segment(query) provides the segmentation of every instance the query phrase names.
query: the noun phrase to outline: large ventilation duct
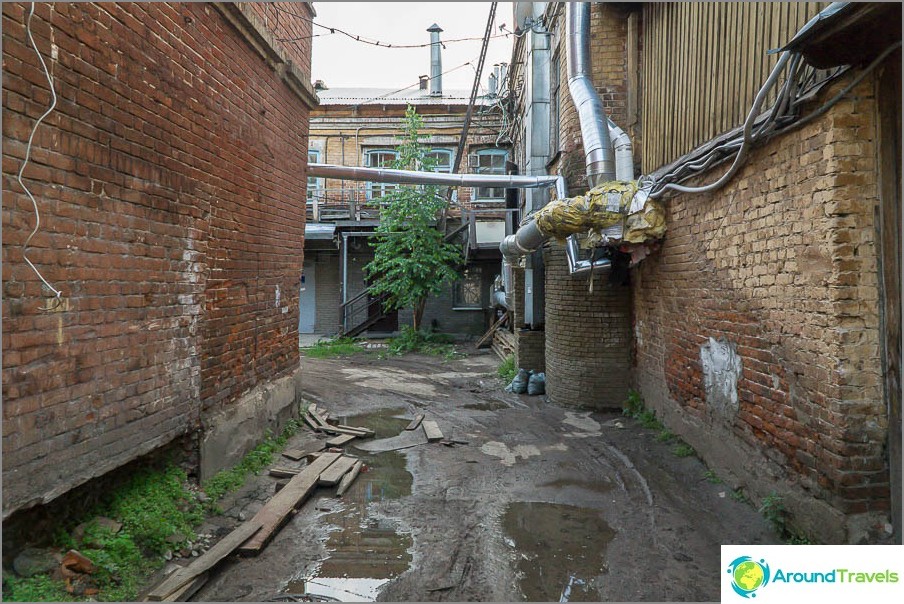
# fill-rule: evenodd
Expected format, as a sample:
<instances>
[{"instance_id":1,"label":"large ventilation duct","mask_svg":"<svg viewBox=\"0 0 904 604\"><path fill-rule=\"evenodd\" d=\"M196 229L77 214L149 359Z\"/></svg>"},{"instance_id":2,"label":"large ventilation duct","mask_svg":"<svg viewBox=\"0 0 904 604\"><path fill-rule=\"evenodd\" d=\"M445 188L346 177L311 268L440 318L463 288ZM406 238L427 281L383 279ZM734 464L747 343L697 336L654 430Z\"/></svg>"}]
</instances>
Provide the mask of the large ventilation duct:
<instances>
[{"instance_id":1,"label":"large ventilation duct","mask_svg":"<svg viewBox=\"0 0 904 604\"><path fill-rule=\"evenodd\" d=\"M587 2L566 2L566 53L569 91L578 113L585 155L588 183L590 188L615 178L615 166L606 115L600 98L592 84L590 77L590 18L591 4Z\"/></svg>"},{"instance_id":2,"label":"large ventilation duct","mask_svg":"<svg viewBox=\"0 0 904 604\"><path fill-rule=\"evenodd\" d=\"M628 181L633 179L633 151L629 137L606 116L602 103L590 79L590 3L569 1L566 5L566 51L569 90L578 113L585 153L588 182L591 188L602 182L618 179ZM512 263L520 257L536 250L550 237L541 232L534 221L529 221L515 234L507 237L500 245L506 263ZM577 239L571 236L566 249L571 275L582 275L596 269L603 269L609 266L609 260L603 259L592 262L579 260ZM618 142L618 153L614 155L612 144L613 137ZM566 198L559 192L559 199Z\"/></svg>"}]
</instances>

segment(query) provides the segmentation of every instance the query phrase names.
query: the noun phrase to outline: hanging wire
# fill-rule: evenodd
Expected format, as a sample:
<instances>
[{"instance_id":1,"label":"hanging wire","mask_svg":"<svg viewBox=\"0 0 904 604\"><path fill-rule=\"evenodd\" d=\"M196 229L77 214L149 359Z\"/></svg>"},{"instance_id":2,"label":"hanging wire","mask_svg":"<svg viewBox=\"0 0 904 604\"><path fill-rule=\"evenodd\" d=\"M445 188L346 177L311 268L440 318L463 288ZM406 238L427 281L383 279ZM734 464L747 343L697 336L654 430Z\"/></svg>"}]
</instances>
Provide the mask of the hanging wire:
<instances>
[{"instance_id":1,"label":"hanging wire","mask_svg":"<svg viewBox=\"0 0 904 604\"><path fill-rule=\"evenodd\" d=\"M23 248L23 257L25 261L47 288L51 290L57 299L57 307L61 302L62 293L48 282L29 258L27 254L30 242L40 228L40 214L37 202L23 181L22 177L29 160L34 137L37 129L44 119L55 109L57 102L57 96L55 92L53 79L32 35L30 27L31 21L35 8L35 2L30 2L30 10L26 19L26 32L27 38L35 52L45 73L50 88L51 98L51 103L47 110L36 121L29 136L24 159L17 176L17 181L33 204L36 219L34 229L25 241Z\"/></svg>"}]
</instances>

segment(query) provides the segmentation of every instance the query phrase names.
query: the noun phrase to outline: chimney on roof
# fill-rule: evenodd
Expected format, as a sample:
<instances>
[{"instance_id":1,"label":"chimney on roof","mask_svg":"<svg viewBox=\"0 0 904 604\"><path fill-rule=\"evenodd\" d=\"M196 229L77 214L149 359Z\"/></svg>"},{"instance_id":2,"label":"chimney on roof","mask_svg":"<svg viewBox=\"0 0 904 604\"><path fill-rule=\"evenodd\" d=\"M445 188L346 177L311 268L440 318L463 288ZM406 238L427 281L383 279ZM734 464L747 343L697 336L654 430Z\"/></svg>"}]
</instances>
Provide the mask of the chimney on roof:
<instances>
[{"instance_id":1,"label":"chimney on roof","mask_svg":"<svg viewBox=\"0 0 904 604\"><path fill-rule=\"evenodd\" d=\"M426 90L428 86L429 76L427 75L420 75L419 78L419 89L422 90Z\"/></svg>"},{"instance_id":2,"label":"chimney on roof","mask_svg":"<svg viewBox=\"0 0 904 604\"><path fill-rule=\"evenodd\" d=\"M431 96L442 96L442 72L441 49L442 47L439 34L443 31L436 23L426 30L431 34L430 93Z\"/></svg>"},{"instance_id":3,"label":"chimney on roof","mask_svg":"<svg viewBox=\"0 0 904 604\"><path fill-rule=\"evenodd\" d=\"M324 81L325 80L319 79L314 82L314 87L315 91L328 90L328 88Z\"/></svg>"}]
</instances>

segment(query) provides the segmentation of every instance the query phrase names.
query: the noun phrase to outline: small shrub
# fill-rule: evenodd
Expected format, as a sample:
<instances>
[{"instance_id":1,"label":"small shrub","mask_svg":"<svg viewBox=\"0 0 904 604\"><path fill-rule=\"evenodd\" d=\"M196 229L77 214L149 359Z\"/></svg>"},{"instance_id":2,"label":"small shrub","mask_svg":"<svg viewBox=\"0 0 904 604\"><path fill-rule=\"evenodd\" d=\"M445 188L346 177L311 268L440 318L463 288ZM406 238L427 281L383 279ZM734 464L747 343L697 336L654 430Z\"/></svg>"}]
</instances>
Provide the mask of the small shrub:
<instances>
[{"instance_id":1,"label":"small shrub","mask_svg":"<svg viewBox=\"0 0 904 604\"><path fill-rule=\"evenodd\" d=\"M630 390L627 399L624 404L623 411L623 415L634 418L637 418L644 409L644 403L640 393L634 390Z\"/></svg>"},{"instance_id":2,"label":"small shrub","mask_svg":"<svg viewBox=\"0 0 904 604\"><path fill-rule=\"evenodd\" d=\"M497 371L499 377L503 379L506 383L510 383L514 378L517 373L517 368L515 364L515 359L514 355L508 355L500 365Z\"/></svg>"},{"instance_id":3,"label":"small shrub","mask_svg":"<svg viewBox=\"0 0 904 604\"><path fill-rule=\"evenodd\" d=\"M420 353L443 357L447 359L457 358L458 354L453 344L454 340L451 335L434 332L417 330L407 325L402 327L399 336L388 340L388 353L397 356L409 353Z\"/></svg>"},{"instance_id":4,"label":"small shrub","mask_svg":"<svg viewBox=\"0 0 904 604\"><path fill-rule=\"evenodd\" d=\"M72 601L72 596L66 592L65 586L62 581L55 581L46 575L38 575L30 577L3 576L3 601L32 602L63 602Z\"/></svg>"},{"instance_id":5,"label":"small shrub","mask_svg":"<svg viewBox=\"0 0 904 604\"><path fill-rule=\"evenodd\" d=\"M666 428L663 427L656 436L657 441L666 443L671 442L676 438L676 435Z\"/></svg>"},{"instance_id":6,"label":"small shrub","mask_svg":"<svg viewBox=\"0 0 904 604\"><path fill-rule=\"evenodd\" d=\"M750 503L750 501L746 494L744 493L743 488L738 488L731 491L730 495L733 500L743 503Z\"/></svg>"}]
</instances>

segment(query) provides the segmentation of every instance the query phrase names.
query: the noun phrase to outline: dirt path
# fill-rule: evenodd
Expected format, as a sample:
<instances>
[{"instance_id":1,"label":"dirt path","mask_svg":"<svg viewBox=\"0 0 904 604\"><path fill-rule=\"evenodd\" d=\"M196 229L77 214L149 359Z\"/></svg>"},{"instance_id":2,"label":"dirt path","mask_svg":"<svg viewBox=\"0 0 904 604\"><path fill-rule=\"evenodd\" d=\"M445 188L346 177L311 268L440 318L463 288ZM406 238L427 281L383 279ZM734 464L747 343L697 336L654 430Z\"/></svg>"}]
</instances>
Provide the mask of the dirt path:
<instances>
[{"instance_id":1,"label":"dirt path","mask_svg":"<svg viewBox=\"0 0 904 604\"><path fill-rule=\"evenodd\" d=\"M230 562L193 598L200 601L268 600L287 593L315 593L344 600L448 601L558 601L717 600L719 596L719 543L771 543L776 538L753 508L729 498L726 487L704 479L705 466L694 457L676 458L669 445L655 440L655 433L618 414L594 414L547 405L542 398L505 394L495 373L499 359L488 353L452 361L419 355L386 360L363 355L342 359L303 359L307 395L349 423L374 428L379 439L398 435L417 412L437 421L445 436L468 442L451 448L434 442L378 455L350 449L370 466L341 500L321 489L258 557ZM250 517L273 492L274 479L259 476L235 496L222 522L224 532L234 517ZM302 448L316 437L306 430L290 444Z\"/></svg>"}]
</instances>

